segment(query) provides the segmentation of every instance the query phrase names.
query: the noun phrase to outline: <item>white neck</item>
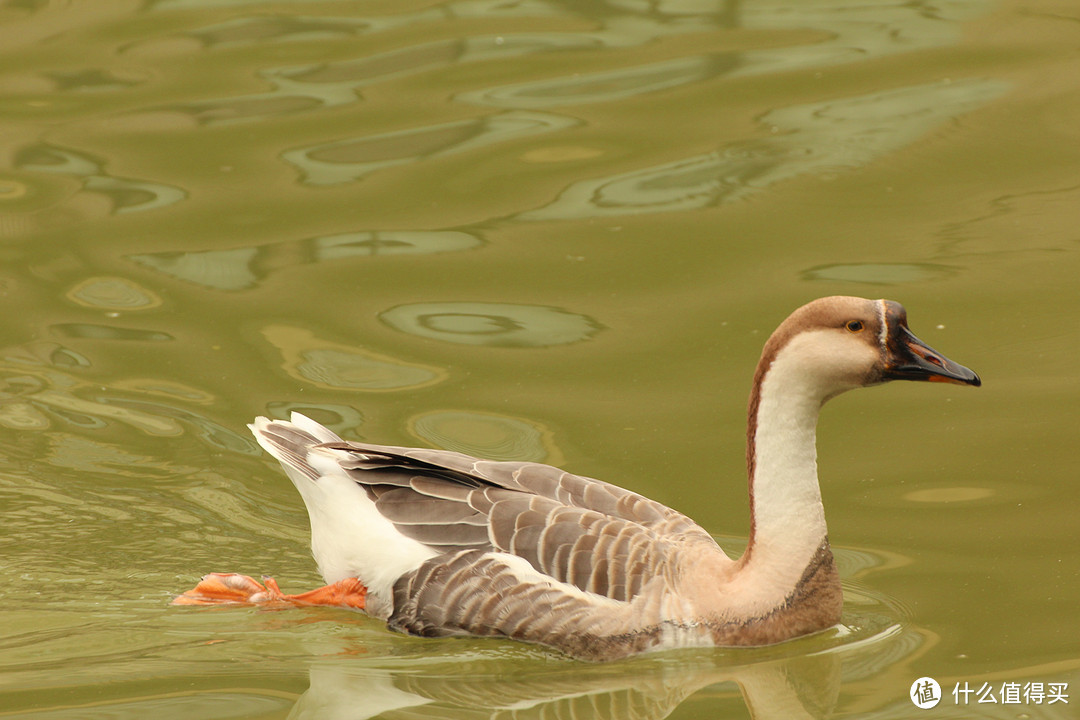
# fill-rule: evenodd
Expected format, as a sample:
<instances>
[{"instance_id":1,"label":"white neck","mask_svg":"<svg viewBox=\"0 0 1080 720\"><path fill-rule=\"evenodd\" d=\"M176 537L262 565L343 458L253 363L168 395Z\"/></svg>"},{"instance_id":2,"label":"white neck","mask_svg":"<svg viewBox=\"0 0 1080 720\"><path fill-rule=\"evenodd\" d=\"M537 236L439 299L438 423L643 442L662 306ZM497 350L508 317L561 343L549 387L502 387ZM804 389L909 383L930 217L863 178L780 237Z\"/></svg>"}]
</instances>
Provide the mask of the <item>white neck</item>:
<instances>
[{"instance_id":1,"label":"white neck","mask_svg":"<svg viewBox=\"0 0 1080 720\"><path fill-rule=\"evenodd\" d=\"M795 587L818 550L827 540L827 530L818 482L816 456L816 426L821 406L827 398L847 388L838 388L819 372L807 372L806 357L818 351L821 338L814 333L806 333L796 337L780 350L761 379L755 417L751 419L751 473L750 481L752 524L750 543L741 564L740 579L749 587L759 588L755 604L782 601Z\"/></svg>"}]
</instances>

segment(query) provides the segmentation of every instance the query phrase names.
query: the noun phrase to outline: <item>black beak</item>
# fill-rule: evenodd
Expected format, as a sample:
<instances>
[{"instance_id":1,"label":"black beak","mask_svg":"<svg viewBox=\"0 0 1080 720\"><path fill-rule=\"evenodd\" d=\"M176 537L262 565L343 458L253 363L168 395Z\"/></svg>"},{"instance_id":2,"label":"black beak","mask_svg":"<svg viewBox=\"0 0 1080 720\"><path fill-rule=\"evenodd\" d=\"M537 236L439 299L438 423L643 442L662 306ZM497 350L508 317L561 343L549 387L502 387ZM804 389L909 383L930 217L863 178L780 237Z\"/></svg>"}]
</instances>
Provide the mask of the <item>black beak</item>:
<instances>
[{"instance_id":1,"label":"black beak","mask_svg":"<svg viewBox=\"0 0 1080 720\"><path fill-rule=\"evenodd\" d=\"M973 386L981 386L981 380L975 372L950 360L928 346L916 337L905 325L899 324L893 326L887 341L887 359L882 378L888 380L898 379L917 381L945 382Z\"/></svg>"}]
</instances>

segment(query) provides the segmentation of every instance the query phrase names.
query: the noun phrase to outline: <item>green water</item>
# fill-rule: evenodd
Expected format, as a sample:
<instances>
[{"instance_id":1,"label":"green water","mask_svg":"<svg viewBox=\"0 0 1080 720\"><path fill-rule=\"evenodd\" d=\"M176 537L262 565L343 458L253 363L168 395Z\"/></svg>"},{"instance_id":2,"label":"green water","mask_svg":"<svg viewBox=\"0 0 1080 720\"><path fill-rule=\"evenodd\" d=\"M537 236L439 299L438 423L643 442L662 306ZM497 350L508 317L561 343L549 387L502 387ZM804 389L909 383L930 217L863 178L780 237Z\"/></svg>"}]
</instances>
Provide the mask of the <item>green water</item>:
<instances>
[{"instance_id":1,"label":"green water","mask_svg":"<svg viewBox=\"0 0 1080 720\"><path fill-rule=\"evenodd\" d=\"M1080 183L1080 9L1072 2L542 2L289 2L85 0L0 3L0 718L82 718L749 717L1076 717L1080 696L1080 548L1077 434ZM691 514L737 554L748 526L742 451L746 391L762 342L783 316L812 297L841 293L901 300L921 338L982 375L984 388L898 384L838 398L822 415L819 462L829 527L846 586L842 627L772 649L669 653L593 667L513 642L408 639L349 611L171 608L168 600L210 570L273 574L288 592L316 586L303 505L289 482L248 436L247 421L300 409L349 437L546 461L632 488ZM1006 684L1066 684L1069 702L1003 701ZM945 696L934 710L918 711L907 694L921 676L936 677ZM993 689L996 705L951 693L963 685Z\"/></svg>"}]
</instances>

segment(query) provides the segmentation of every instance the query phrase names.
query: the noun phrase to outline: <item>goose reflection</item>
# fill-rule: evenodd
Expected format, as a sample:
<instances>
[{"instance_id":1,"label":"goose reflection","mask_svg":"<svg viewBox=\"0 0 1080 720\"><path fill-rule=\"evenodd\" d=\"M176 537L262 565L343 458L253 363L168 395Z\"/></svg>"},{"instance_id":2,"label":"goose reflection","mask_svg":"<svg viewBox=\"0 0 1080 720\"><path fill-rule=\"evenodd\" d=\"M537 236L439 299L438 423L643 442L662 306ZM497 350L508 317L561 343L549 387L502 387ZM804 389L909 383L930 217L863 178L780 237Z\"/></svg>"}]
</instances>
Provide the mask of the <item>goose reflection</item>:
<instances>
[{"instance_id":1,"label":"goose reflection","mask_svg":"<svg viewBox=\"0 0 1080 720\"><path fill-rule=\"evenodd\" d=\"M703 654L693 653L681 656L586 668L573 664L544 665L543 671L507 673L508 664L501 658L436 666L420 673L356 667L352 660L310 667L310 687L293 708L288 720L360 720L370 718L401 720L424 717L476 720L480 718L617 718L621 720L653 720L667 717L683 703L707 702L710 715L745 704L753 718L793 720L827 718L837 700L840 682L840 658L833 652L727 667Z\"/></svg>"}]
</instances>

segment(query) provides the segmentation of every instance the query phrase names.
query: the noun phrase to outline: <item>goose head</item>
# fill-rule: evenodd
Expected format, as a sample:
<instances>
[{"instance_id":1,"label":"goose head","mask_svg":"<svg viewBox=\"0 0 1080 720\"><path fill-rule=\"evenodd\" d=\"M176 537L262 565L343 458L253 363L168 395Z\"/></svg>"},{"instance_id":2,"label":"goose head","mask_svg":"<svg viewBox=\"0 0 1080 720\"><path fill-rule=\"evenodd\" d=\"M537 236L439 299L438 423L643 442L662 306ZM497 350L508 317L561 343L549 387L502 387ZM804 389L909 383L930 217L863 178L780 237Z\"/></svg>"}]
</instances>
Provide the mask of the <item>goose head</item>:
<instances>
[{"instance_id":1,"label":"goose head","mask_svg":"<svg viewBox=\"0 0 1080 720\"><path fill-rule=\"evenodd\" d=\"M782 375L788 381L781 383L790 390L812 397L822 402L846 390L878 384L892 380L943 382L979 386L982 382L975 372L950 360L917 338L908 327L906 310L894 301L835 296L814 300L795 311L783 322L766 343L758 369L757 383Z\"/></svg>"}]
</instances>

